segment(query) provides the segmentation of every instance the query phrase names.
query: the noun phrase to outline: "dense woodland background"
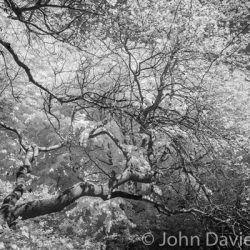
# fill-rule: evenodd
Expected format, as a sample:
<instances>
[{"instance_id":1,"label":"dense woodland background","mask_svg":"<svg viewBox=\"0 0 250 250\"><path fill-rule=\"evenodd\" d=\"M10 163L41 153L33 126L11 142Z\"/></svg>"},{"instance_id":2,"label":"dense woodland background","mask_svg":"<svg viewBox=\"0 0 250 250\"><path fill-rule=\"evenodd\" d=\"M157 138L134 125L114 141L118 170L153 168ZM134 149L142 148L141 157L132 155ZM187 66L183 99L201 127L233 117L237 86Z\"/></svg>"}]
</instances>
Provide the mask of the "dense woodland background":
<instances>
[{"instance_id":1,"label":"dense woodland background","mask_svg":"<svg viewBox=\"0 0 250 250\"><path fill-rule=\"evenodd\" d=\"M250 74L249 53L250 29L249 18L250 2L242 0L45 0L0 0L0 180L1 220L0 249L157 249L157 243L150 247L142 244L141 236L151 231L158 241L164 231L168 235L197 235L203 239L206 232L214 231L219 235L250 235L250 218L249 213L250 191Z\"/></svg>"}]
</instances>

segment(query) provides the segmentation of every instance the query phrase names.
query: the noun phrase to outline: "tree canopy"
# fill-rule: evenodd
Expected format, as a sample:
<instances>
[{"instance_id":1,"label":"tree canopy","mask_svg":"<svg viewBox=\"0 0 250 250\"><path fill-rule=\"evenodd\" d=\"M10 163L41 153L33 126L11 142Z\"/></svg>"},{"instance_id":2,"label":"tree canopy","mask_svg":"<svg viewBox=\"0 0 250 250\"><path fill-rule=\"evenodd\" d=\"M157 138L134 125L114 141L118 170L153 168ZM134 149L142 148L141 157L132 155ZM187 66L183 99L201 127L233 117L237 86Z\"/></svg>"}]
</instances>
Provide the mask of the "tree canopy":
<instances>
[{"instance_id":1,"label":"tree canopy","mask_svg":"<svg viewBox=\"0 0 250 250\"><path fill-rule=\"evenodd\" d=\"M0 67L0 142L1 228L2 232L0 248L21 249L81 249L85 247L115 249L108 244L136 245L146 231L175 233L179 230L201 235L212 230L219 234L229 233L235 235L250 233L249 218L249 131L249 53L247 49L249 41L249 2L240 0L205 1L201 0L82 0L31 0L23 1L5 0L0 2ZM44 240L51 231L57 239Z\"/></svg>"}]
</instances>

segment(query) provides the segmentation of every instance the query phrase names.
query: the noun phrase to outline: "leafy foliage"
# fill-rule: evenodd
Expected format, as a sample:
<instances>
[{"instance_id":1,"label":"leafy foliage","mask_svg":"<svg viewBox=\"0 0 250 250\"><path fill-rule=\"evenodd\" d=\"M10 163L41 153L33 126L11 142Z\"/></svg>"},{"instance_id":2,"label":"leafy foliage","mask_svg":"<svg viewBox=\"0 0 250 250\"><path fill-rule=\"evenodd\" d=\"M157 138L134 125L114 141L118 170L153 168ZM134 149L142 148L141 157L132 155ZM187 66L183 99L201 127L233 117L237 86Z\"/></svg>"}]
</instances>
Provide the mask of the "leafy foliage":
<instances>
[{"instance_id":1,"label":"leafy foliage","mask_svg":"<svg viewBox=\"0 0 250 250\"><path fill-rule=\"evenodd\" d=\"M159 235L163 231L170 235L180 231L202 237L210 230L220 233L246 234L250 233L248 208L249 200L249 87L249 54L245 51L249 41L249 4L242 0L216 1L180 0L112 1L18 1L8 0L0 4L1 37L0 110L0 128L1 198L3 202L1 209L1 226L6 222L14 231L7 229L1 234L0 249L104 249L143 247L140 238L147 230Z\"/></svg>"}]
</instances>

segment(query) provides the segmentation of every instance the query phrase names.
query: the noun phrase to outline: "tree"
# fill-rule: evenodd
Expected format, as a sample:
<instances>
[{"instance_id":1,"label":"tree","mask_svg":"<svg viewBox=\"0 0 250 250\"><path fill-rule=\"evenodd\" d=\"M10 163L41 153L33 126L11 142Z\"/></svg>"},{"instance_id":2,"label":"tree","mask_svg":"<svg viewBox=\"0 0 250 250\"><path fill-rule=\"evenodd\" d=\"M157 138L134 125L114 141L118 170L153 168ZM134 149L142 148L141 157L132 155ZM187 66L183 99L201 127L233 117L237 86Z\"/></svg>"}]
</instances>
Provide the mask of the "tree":
<instances>
[{"instance_id":1,"label":"tree","mask_svg":"<svg viewBox=\"0 0 250 250\"><path fill-rule=\"evenodd\" d=\"M223 109L216 100L236 69L245 72L248 56L242 52L249 40L247 17L247 4L237 1L175 1L15 1L7 0L1 7L1 19L4 24L0 41L2 48L2 101L12 106L12 113L3 108L1 120L2 136L5 140L18 139L8 149L13 152L19 148L23 158L21 164L16 155L13 160L18 167L15 188L4 200L1 209L2 221L13 227L18 217L24 219L61 211L82 196L99 197L105 200L119 197L152 204L162 214L168 215L190 213L233 228L235 224L247 226L247 222L242 221L231 212L243 191L232 192L235 196L223 211L217 207L222 205L215 190L222 187L225 183L220 172L232 171L241 176L235 164L240 164L240 171L246 167L242 162L231 162L235 148L239 149L239 134L226 127L225 119L231 114ZM24 203L17 203L27 189L26 174L36 171L36 166L44 165L52 172L45 175L47 179L54 174L54 178L64 178L64 185L60 185L58 179L55 189L67 188L51 198L35 200ZM82 181L72 187L67 186L76 180ZM175 203L168 207L169 199ZM52 166L54 156L57 162ZM235 27L236 20L240 25Z\"/></svg>"}]
</instances>

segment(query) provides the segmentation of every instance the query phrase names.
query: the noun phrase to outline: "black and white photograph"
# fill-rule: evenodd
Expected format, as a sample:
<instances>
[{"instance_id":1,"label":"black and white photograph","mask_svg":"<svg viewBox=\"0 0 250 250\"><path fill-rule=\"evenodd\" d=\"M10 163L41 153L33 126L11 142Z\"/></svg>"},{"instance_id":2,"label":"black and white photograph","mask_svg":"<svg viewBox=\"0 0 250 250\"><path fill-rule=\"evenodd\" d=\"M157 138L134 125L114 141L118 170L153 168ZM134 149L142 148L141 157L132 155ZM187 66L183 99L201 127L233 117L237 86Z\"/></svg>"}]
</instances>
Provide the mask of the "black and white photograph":
<instances>
[{"instance_id":1,"label":"black and white photograph","mask_svg":"<svg viewBox=\"0 0 250 250\"><path fill-rule=\"evenodd\" d=\"M194 250L250 250L250 0L0 0L0 250Z\"/></svg>"}]
</instances>

